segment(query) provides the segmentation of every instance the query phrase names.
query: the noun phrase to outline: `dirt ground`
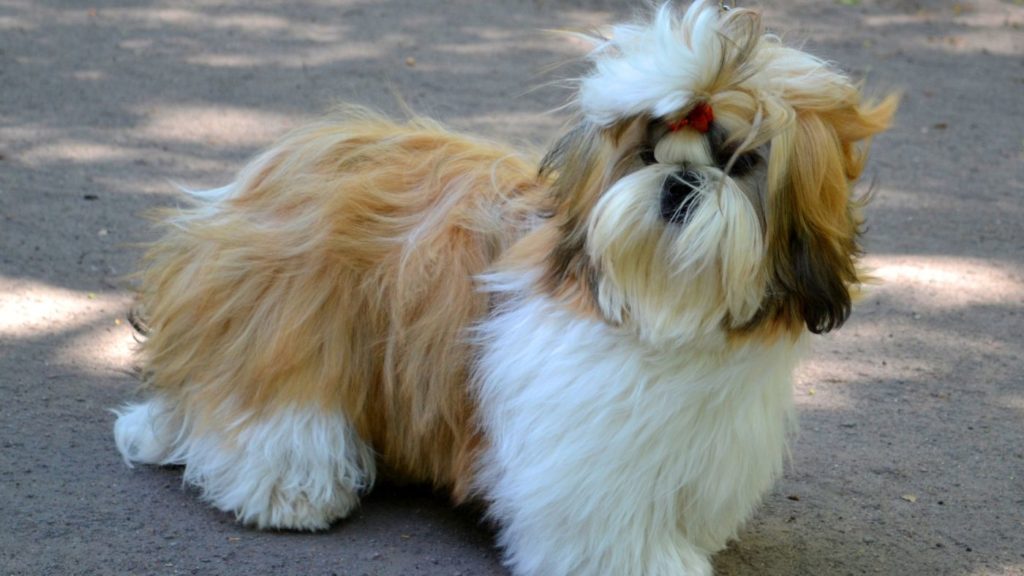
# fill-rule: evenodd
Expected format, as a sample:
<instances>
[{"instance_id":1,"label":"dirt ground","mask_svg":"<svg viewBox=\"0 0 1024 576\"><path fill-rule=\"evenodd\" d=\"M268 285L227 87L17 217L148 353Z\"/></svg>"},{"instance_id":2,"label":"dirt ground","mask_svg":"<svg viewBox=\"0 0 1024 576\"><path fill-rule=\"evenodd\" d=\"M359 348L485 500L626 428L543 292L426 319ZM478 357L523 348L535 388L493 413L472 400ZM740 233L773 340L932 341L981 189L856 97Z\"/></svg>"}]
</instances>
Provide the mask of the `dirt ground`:
<instances>
[{"instance_id":1,"label":"dirt ground","mask_svg":"<svg viewBox=\"0 0 1024 576\"><path fill-rule=\"evenodd\" d=\"M632 2L601 0L415 1L305 0L297 1L0 0L0 433L0 575L148 574L503 575L490 533L474 510L453 510L426 489L379 486L355 516L320 535L260 532L240 527L181 487L179 469L126 468L113 447L110 409L134 397L133 336L124 318L132 297L121 276L132 270L140 243L154 237L140 213L177 202L174 182L196 187L224 185L245 160L276 136L343 99L397 112L396 93L414 109L458 127L523 145L542 146L564 118L547 112L562 103L566 93L542 86L546 64L578 54L581 47L540 29L609 23L632 13ZM873 87L902 89L906 95L895 129L877 140L869 172L878 189L869 211L868 260L879 279L844 330L816 341L815 355L802 367L796 393L802 426L784 475L735 544L715 558L721 575L1024 575L1024 118L1024 6L1020 0L799 0L764 3L770 28L839 63Z\"/></svg>"}]
</instances>

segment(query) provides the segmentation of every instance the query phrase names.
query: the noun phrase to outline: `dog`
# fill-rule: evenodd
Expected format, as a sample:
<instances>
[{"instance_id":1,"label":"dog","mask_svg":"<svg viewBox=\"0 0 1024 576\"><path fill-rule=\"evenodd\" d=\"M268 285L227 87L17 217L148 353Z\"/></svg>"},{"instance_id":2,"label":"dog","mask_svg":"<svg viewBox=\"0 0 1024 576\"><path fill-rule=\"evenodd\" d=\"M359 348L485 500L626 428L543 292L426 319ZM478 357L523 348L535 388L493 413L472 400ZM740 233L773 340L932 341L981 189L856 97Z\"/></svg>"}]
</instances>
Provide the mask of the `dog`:
<instances>
[{"instance_id":1,"label":"dog","mask_svg":"<svg viewBox=\"0 0 1024 576\"><path fill-rule=\"evenodd\" d=\"M541 159L451 131L423 117L397 123L355 106L290 134L250 163L228 187L193 194L191 205L162 213L164 236L149 247L139 278L140 307L151 331L140 347L148 397L118 410L114 437L125 462L184 466L184 477L210 504L260 528L320 530L351 513L379 473L444 489L458 502L481 501L496 524L505 563L515 575L709 575L711 554L725 547L781 472L787 437L793 427L792 373L809 337L843 325L864 275L859 265L862 197L851 192L865 165L870 139L890 126L899 97L870 98L841 71L765 32L758 12L701 1L683 9L666 4L606 35L588 34L590 70L577 81L570 126Z\"/></svg>"}]
</instances>

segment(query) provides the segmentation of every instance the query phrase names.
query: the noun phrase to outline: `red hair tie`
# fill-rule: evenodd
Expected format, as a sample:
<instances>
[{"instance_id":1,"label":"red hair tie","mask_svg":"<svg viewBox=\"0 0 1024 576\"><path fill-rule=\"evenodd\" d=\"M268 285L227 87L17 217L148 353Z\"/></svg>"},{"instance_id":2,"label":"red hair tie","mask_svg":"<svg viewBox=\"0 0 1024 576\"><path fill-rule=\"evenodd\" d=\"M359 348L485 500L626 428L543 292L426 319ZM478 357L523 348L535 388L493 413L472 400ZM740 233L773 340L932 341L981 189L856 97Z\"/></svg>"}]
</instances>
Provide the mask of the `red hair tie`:
<instances>
[{"instance_id":1,"label":"red hair tie","mask_svg":"<svg viewBox=\"0 0 1024 576\"><path fill-rule=\"evenodd\" d=\"M711 106L703 102L698 104L684 117L668 124L669 131L675 132L686 127L691 127L701 133L707 133L714 119L714 115Z\"/></svg>"}]
</instances>

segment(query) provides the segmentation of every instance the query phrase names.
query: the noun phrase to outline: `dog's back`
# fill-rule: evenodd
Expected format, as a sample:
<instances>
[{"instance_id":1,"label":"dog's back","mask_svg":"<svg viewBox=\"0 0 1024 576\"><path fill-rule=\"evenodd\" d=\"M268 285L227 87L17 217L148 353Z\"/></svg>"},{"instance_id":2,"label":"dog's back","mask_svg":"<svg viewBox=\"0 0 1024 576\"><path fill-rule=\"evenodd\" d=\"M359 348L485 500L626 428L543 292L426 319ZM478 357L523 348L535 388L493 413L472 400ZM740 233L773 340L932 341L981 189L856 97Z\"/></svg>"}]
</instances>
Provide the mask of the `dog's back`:
<instances>
[{"instance_id":1,"label":"dog's back","mask_svg":"<svg viewBox=\"0 0 1024 576\"><path fill-rule=\"evenodd\" d=\"M480 292L474 280L522 231L539 202L537 164L497 145L459 136L423 119L399 125L364 111L348 110L344 118L332 118L294 132L248 166L232 186L197 195L195 207L165 212L166 235L149 250L142 278L142 307L152 331L143 345L144 368L152 391L164 401L161 432L141 441L130 426L119 427L119 444L129 460L203 466L188 455L192 443L233 444L236 433L284 410L344 418L378 456L378 463L406 478L452 488L458 499L464 496L475 438L467 432L472 405L466 397L470 350L464 330L488 310L487 295ZM202 478L219 473L212 470L194 470ZM308 440L297 444L296 450L309 450Z\"/></svg>"}]
</instances>

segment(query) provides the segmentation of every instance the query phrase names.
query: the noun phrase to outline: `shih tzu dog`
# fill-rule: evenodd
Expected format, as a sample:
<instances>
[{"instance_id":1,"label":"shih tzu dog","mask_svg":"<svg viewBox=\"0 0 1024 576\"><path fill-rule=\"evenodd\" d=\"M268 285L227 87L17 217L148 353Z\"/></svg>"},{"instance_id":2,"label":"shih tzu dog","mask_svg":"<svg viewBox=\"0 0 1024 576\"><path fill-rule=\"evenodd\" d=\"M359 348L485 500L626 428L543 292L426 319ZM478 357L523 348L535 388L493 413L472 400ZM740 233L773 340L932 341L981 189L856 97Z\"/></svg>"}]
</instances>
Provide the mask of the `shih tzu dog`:
<instances>
[{"instance_id":1,"label":"shih tzu dog","mask_svg":"<svg viewBox=\"0 0 1024 576\"><path fill-rule=\"evenodd\" d=\"M854 82L832 66L765 33L756 12L703 1L681 11L665 4L646 19L591 38L590 71L578 81L573 124L539 162L498 144L455 134L424 118L397 124L359 108L297 130L249 164L229 187L196 193L192 206L165 213L165 235L151 246L141 275L141 304L151 331L142 348L149 398L118 411L116 443L127 462L184 465L184 477L212 504L257 527L318 530L351 513L379 472L449 490L456 501L481 500L496 523L507 566L518 575L708 575L711 555L732 538L779 473L793 416L792 373L808 333L825 333L846 321L862 272L858 269L860 201L850 193L865 164L868 140L889 126L897 97L869 101Z\"/></svg>"}]
</instances>

